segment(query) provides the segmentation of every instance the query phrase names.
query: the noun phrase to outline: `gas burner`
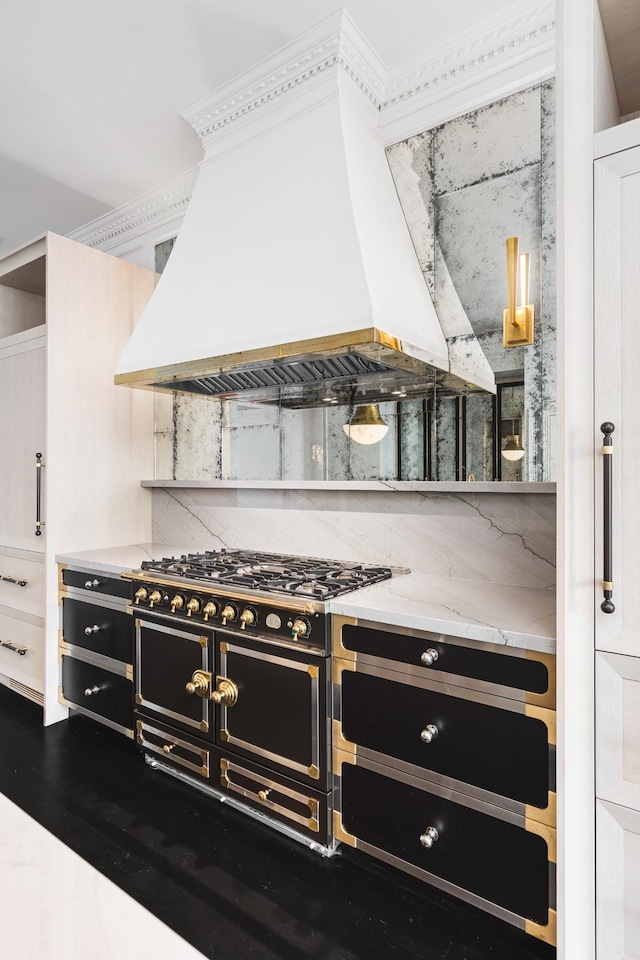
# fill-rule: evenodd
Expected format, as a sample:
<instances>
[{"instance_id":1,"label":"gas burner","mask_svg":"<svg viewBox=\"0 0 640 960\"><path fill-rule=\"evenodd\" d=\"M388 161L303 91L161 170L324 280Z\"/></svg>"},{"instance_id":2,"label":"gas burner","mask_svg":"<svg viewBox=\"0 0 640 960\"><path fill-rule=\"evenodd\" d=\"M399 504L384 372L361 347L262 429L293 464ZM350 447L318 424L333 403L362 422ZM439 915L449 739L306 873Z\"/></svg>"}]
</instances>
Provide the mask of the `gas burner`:
<instances>
[{"instance_id":1,"label":"gas burner","mask_svg":"<svg viewBox=\"0 0 640 960\"><path fill-rule=\"evenodd\" d=\"M164 575L173 579L190 581L195 580L232 588L245 589L266 593L294 594L322 601L391 577L395 571L390 568L312 558L238 550L222 550L142 562L142 570Z\"/></svg>"}]
</instances>

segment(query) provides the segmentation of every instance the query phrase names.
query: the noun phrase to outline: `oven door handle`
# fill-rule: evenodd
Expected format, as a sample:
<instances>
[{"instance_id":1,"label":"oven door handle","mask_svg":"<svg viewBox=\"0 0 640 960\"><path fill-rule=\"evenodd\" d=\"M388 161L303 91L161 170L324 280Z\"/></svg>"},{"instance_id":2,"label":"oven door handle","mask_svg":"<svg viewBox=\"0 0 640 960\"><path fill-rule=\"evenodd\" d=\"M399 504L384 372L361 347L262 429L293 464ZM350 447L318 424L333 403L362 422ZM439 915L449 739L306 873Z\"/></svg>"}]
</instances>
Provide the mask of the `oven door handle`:
<instances>
[{"instance_id":1,"label":"oven door handle","mask_svg":"<svg viewBox=\"0 0 640 960\"><path fill-rule=\"evenodd\" d=\"M193 673L191 680L185 686L186 692L191 695L196 695L204 699L209 699L215 703L227 707L231 707L235 705L238 699L238 685L227 677L216 676L216 689L212 689L213 675L203 670L198 670Z\"/></svg>"}]
</instances>

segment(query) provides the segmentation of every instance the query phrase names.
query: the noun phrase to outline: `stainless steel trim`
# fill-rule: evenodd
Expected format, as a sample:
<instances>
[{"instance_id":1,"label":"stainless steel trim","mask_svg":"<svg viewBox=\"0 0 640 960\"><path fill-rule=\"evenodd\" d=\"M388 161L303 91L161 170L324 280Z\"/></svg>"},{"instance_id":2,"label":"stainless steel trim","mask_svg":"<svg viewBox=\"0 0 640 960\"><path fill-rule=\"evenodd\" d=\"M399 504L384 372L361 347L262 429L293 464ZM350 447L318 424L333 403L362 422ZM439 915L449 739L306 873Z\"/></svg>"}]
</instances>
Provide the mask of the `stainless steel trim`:
<instances>
[{"instance_id":1,"label":"stainless steel trim","mask_svg":"<svg viewBox=\"0 0 640 960\"><path fill-rule=\"evenodd\" d=\"M431 794L464 806L489 816L512 824L525 829L526 821L525 817L505 808L499 808L483 799L451 789L450 787L426 780L422 777L414 776L406 771L393 768L393 779L426 793ZM389 778L390 769L387 763L381 763L368 757L363 756L359 747L358 754L355 760L357 766L361 766L374 772Z\"/></svg>"},{"instance_id":2,"label":"stainless steel trim","mask_svg":"<svg viewBox=\"0 0 640 960\"><path fill-rule=\"evenodd\" d=\"M186 725L203 732L208 732L209 728L209 722L206 717L200 722L184 716L145 699L140 695L141 699L136 701L137 705L146 707L156 713L176 720ZM207 701L203 701L203 714L205 711ZM206 730L203 730L202 724L206 724Z\"/></svg>"},{"instance_id":3,"label":"stainless steel trim","mask_svg":"<svg viewBox=\"0 0 640 960\"><path fill-rule=\"evenodd\" d=\"M480 692L455 684L445 683L430 673L426 675L416 676L403 674L399 676L397 671L388 669L386 665L387 661L383 661L383 667L378 660L375 664L363 663L358 655L357 672L367 675L414 687L425 690L429 690L455 698L492 706L522 715L526 713L527 704L522 701L497 696L491 693Z\"/></svg>"},{"instance_id":4,"label":"stainless steel trim","mask_svg":"<svg viewBox=\"0 0 640 960\"><path fill-rule=\"evenodd\" d=\"M97 667L101 668L119 676L130 678L131 665L114 659L87 649L63 641L59 646L62 655L69 655L76 659Z\"/></svg>"},{"instance_id":5,"label":"stainless steel trim","mask_svg":"<svg viewBox=\"0 0 640 960\"><path fill-rule=\"evenodd\" d=\"M69 705L71 714L77 713L85 716L130 738L132 737L132 731L128 728L113 721L99 714L93 712L75 703L70 702Z\"/></svg>"},{"instance_id":6,"label":"stainless steel trim","mask_svg":"<svg viewBox=\"0 0 640 960\"><path fill-rule=\"evenodd\" d=\"M198 644L201 651L201 660L200 669L209 673L209 653L208 644L203 646L200 641L203 634L179 630L174 627L166 627L152 620L146 620L136 615L135 624L135 660L137 667L134 673L135 679L135 693L136 703L162 715L169 717L203 732L208 732L210 728L210 719L209 714L210 700L197 698L201 704L202 711L201 720L197 721L145 699L142 689L142 671L141 631L145 627L166 634L190 640ZM190 678L186 677L185 682Z\"/></svg>"},{"instance_id":7,"label":"stainless steel trim","mask_svg":"<svg viewBox=\"0 0 640 960\"><path fill-rule=\"evenodd\" d=\"M161 747L145 739L143 735L140 739L140 733L148 732L193 753L198 756L199 764L193 763L177 755L171 754L171 761L191 770L201 776L208 778L211 773L210 761L211 757L210 749L198 748L192 744L172 734L152 726L141 720L136 720L137 731L136 740L144 749L163 757L164 753ZM206 762L202 757L203 751L206 755ZM204 767L207 772L202 772Z\"/></svg>"},{"instance_id":8,"label":"stainless steel trim","mask_svg":"<svg viewBox=\"0 0 640 960\"><path fill-rule=\"evenodd\" d=\"M207 795L217 798L220 802L225 803L267 826L271 829L276 830L291 839L326 857L332 857L338 848L336 841L331 839L329 845L324 845L299 832L289 825L273 819L261 811L243 803L227 792L213 787L210 783L202 780L195 780L190 776L151 757L145 757L146 761L150 766L183 782Z\"/></svg>"},{"instance_id":9,"label":"stainless steel trim","mask_svg":"<svg viewBox=\"0 0 640 960\"><path fill-rule=\"evenodd\" d=\"M225 769L227 789L246 797L250 797L258 801L267 809L277 812L295 822L307 827L315 832L319 832L320 827L318 815L314 815L309 805L309 801L316 799L287 788L275 781L258 775L225 757L224 761L226 765ZM287 796L305 806L309 807L309 815L306 817L268 799L262 801L257 792L253 793L234 783L230 775L233 771L251 780L261 786L267 786L276 791Z\"/></svg>"},{"instance_id":10,"label":"stainless steel trim","mask_svg":"<svg viewBox=\"0 0 640 960\"><path fill-rule=\"evenodd\" d=\"M424 869L418 867L409 862L394 856L381 849L358 839L358 849L421 880L426 881L433 886L455 896L476 907L511 924L524 931L526 918L512 912L475 894L463 887L459 887Z\"/></svg>"},{"instance_id":11,"label":"stainless steel trim","mask_svg":"<svg viewBox=\"0 0 640 960\"><path fill-rule=\"evenodd\" d=\"M236 745L254 754L273 761L311 777L311 767L320 771L319 756L319 683L320 673L316 676L309 675L311 686L311 722L312 726L311 761L308 766L253 744L234 736L229 726L229 716L233 709L221 704L220 711L220 728L228 732L228 742ZM223 677L229 677L227 659L230 652L262 661L268 661L284 668L308 673L309 664L276 656L229 643L220 644L220 670Z\"/></svg>"},{"instance_id":12,"label":"stainless steel trim","mask_svg":"<svg viewBox=\"0 0 640 960\"><path fill-rule=\"evenodd\" d=\"M101 607L116 612L127 612L127 602L126 598L120 598L109 595L101 594L88 594L86 590L65 585L65 595L62 599L69 599L74 601Z\"/></svg>"},{"instance_id":13,"label":"stainless steel trim","mask_svg":"<svg viewBox=\"0 0 640 960\"><path fill-rule=\"evenodd\" d=\"M410 777L435 785L448 792L453 791L461 793L485 804L500 807L524 821L526 813L526 804L491 792L467 783L435 772L427 768L418 767L412 764L358 745L357 750L358 757L380 766L381 772L384 767L389 768L398 773L405 773Z\"/></svg>"}]
</instances>

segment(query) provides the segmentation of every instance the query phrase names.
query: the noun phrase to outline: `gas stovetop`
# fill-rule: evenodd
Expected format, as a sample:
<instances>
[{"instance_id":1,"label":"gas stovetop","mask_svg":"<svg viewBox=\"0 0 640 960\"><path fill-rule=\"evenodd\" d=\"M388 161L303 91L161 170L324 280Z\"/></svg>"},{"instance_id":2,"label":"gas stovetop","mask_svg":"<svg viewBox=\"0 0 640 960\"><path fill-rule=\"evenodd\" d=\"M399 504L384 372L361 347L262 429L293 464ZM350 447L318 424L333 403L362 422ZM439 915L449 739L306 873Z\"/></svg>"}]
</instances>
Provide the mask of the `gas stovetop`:
<instances>
[{"instance_id":1,"label":"gas stovetop","mask_svg":"<svg viewBox=\"0 0 640 960\"><path fill-rule=\"evenodd\" d=\"M324 601L354 590L389 578L394 574L408 571L386 567L277 554L238 550L220 550L143 562L142 571L176 582L198 581L218 588L256 591L268 594L284 594L295 597Z\"/></svg>"}]
</instances>

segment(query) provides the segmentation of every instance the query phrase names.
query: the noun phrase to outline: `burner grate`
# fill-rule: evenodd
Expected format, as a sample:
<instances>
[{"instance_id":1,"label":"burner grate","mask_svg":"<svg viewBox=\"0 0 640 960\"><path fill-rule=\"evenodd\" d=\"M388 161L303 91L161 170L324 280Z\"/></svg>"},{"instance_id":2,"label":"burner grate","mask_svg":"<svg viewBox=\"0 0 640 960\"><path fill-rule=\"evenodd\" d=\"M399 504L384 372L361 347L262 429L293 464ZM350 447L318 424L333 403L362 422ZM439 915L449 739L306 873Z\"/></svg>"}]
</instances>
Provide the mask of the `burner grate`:
<instances>
[{"instance_id":1,"label":"burner grate","mask_svg":"<svg viewBox=\"0 0 640 960\"><path fill-rule=\"evenodd\" d=\"M249 589L266 593L292 594L319 600L326 600L388 578L392 576L392 568L296 556L237 550L222 550L142 562L142 570L164 574L174 578L212 582L222 586Z\"/></svg>"}]
</instances>

